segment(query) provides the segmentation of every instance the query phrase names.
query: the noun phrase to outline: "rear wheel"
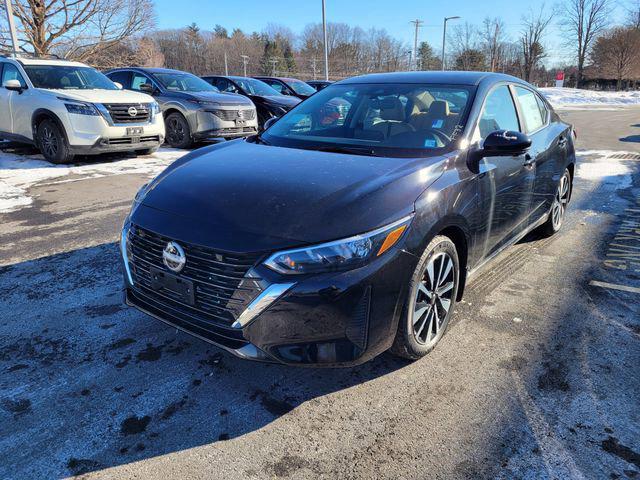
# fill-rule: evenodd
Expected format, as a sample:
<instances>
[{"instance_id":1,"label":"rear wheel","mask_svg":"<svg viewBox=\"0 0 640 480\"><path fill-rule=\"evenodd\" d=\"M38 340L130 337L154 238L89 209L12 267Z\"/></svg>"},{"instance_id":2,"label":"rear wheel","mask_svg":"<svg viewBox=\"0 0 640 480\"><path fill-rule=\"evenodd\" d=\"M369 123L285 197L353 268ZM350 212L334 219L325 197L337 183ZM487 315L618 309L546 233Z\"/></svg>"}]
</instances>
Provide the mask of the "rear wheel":
<instances>
[{"instance_id":1,"label":"rear wheel","mask_svg":"<svg viewBox=\"0 0 640 480\"><path fill-rule=\"evenodd\" d=\"M189 124L182 114L175 112L167 116L165 120L166 137L166 141L171 147L184 149L192 146L193 142L191 135Z\"/></svg>"},{"instance_id":2,"label":"rear wheel","mask_svg":"<svg viewBox=\"0 0 640 480\"><path fill-rule=\"evenodd\" d=\"M71 162L75 156L71 152L61 128L52 119L45 119L38 125L36 139L38 147L46 160L56 164L62 164Z\"/></svg>"},{"instance_id":3,"label":"rear wheel","mask_svg":"<svg viewBox=\"0 0 640 480\"><path fill-rule=\"evenodd\" d=\"M456 248L452 241L446 236L436 236L428 245L418 264L411 280L409 293L401 319L398 326L398 331L391 352L404 358L417 359L427 354L433 349L443 336L451 318L459 284L459 262Z\"/></svg>"},{"instance_id":4,"label":"rear wheel","mask_svg":"<svg viewBox=\"0 0 640 480\"><path fill-rule=\"evenodd\" d=\"M547 236L550 236L556 233L561 229L565 216L571 192L571 176L569 170L566 169L558 185L547 221L540 227L540 232Z\"/></svg>"}]
</instances>

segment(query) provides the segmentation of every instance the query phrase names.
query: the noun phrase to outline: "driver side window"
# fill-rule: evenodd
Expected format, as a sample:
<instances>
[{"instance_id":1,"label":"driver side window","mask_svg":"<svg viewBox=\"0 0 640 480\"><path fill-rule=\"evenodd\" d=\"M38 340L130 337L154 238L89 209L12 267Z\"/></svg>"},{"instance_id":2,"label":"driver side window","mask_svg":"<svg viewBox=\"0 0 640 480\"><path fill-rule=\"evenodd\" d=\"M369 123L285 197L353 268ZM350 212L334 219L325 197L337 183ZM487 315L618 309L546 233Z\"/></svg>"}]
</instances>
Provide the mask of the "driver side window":
<instances>
[{"instance_id":1,"label":"driver side window","mask_svg":"<svg viewBox=\"0 0 640 480\"><path fill-rule=\"evenodd\" d=\"M487 96L478 124L479 135L481 139L485 138L491 133L497 130L503 130L520 131L518 118L513 100L508 86L503 85L498 87Z\"/></svg>"},{"instance_id":2,"label":"driver side window","mask_svg":"<svg viewBox=\"0 0 640 480\"><path fill-rule=\"evenodd\" d=\"M141 91L141 85L145 84L150 85L152 85L152 81L146 76L142 74L136 72L132 74L131 84L131 88L132 90Z\"/></svg>"},{"instance_id":3,"label":"driver side window","mask_svg":"<svg viewBox=\"0 0 640 480\"><path fill-rule=\"evenodd\" d=\"M18 70L15 66L9 63L3 63L2 76L0 83L0 85L4 85L4 82L10 80L18 80L23 88L26 87L26 83L24 79Z\"/></svg>"}]
</instances>

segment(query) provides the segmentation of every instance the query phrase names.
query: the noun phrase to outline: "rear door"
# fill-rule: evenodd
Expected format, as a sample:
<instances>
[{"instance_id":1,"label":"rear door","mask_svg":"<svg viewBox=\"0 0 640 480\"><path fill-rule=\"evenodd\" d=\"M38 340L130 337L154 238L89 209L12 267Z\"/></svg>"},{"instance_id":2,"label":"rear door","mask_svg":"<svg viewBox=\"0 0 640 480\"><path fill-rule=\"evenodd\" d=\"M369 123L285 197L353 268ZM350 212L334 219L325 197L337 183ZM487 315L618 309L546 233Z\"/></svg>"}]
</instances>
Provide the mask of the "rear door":
<instances>
[{"instance_id":1,"label":"rear door","mask_svg":"<svg viewBox=\"0 0 640 480\"><path fill-rule=\"evenodd\" d=\"M527 227L531 208L531 198L535 175L533 170L528 166L524 155L504 156L484 157L480 162L480 187L481 211L486 214L485 255L490 255L509 242ZM477 127L476 137L483 140L491 133L498 130L523 131L523 125L519 118L511 89L506 83L495 87L487 94Z\"/></svg>"},{"instance_id":2,"label":"rear door","mask_svg":"<svg viewBox=\"0 0 640 480\"><path fill-rule=\"evenodd\" d=\"M523 121L525 131L532 141L532 145L527 155L527 161L535 176L531 201L531 214L530 221L534 222L541 218L551 207L564 160L566 141L562 139L562 126L552 121L550 112L545 103L534 90L522 86L515 86L514 90L520 115Z\"/></svg>"}]
</instances>

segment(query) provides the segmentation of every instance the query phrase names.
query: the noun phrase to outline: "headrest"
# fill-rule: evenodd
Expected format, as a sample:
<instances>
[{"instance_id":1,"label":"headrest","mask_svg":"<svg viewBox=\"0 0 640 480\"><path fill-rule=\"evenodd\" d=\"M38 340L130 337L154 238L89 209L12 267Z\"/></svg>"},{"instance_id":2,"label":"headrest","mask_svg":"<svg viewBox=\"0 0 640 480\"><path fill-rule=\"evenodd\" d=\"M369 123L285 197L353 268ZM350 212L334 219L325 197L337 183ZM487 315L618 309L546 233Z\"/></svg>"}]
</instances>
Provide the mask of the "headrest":
<instances>
[{"instance_id":1,"label":"headrest","mask_svg":"<svg viewBox=\"0 0 640 480\"><path fill-rule=\"evenodd\" d=\"M448 102L440 100L436 100L431 103L429 110L430 117L442 118L446 117L450 115L449 105Z\"/></svg>"},{"instance_id":2,"label":"headrest","mask_svg":"<svg viewBox=\"0 0 640 480\"><path fill-rule=\"evenodd\" d=\"M390 97L383 99L380 103L380 117L384 120L400 121L404 121L405 117L403 104L398 98Z\"/></svg>"}]
</instances>

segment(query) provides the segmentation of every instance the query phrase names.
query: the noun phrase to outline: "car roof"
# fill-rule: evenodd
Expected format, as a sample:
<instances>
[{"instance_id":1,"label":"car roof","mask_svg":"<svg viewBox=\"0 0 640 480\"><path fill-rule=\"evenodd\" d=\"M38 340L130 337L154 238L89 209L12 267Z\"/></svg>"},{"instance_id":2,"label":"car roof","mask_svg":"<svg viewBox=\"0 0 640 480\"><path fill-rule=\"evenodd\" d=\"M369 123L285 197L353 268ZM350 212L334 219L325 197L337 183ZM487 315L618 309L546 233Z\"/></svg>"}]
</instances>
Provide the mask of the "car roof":
<instances>
[{"instance_id":1,"label":"car roof","mask_svg":"<svg viewBox=\"0 0 640 480\"><path fill-rule=\"evenodd\" d=\"M151 67L120 67L112 69L107 72L112 72L122 70L130 70L139 71L145 73L149 73L153 74L158 73L191 73L183 71L174 69Z\"/></svg>"},{"instance_id":2,"label":"car roof","mask_svg":"<svg viewBox=\"0 0 640 480\"><path fill-rule=\"evenodd\" d=\"M284 81L302 81L298 79L290 77L277 77L262 75L258 75L253 77L259 79L263 78L270 79L274 79Z\"/></svg>"},{"instance_id":3,"label":"car roof","mask_svg":"<svg viewBox=\"0 0 640 480\"><path fill-rule=\"evenodd\" d=\"M45 59L31 58L11 57L6 58L12 60L19 62L24 65L33 65L56 66L68 66L85 67L89 67L86 64L79 62L57 59Z\"/></svg>"},{"instance_id":4,"label":"car roof","mask_svg":"<svg viewBox=\"0 0 640 480\"><path fill-rule=\"evenodd\" d=\"M423 83L446 84L452 84L476 86L485 81L506 81L524 84L527 83L515 77L504 74L488 72L462 71L420 71L418 72L402 72L370 74L349 78L335 83L345 84L368 83Z\"/></svg>"}]
</instances>

